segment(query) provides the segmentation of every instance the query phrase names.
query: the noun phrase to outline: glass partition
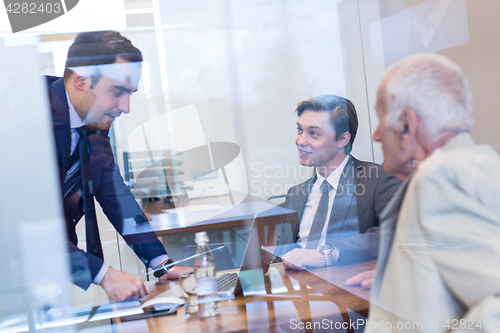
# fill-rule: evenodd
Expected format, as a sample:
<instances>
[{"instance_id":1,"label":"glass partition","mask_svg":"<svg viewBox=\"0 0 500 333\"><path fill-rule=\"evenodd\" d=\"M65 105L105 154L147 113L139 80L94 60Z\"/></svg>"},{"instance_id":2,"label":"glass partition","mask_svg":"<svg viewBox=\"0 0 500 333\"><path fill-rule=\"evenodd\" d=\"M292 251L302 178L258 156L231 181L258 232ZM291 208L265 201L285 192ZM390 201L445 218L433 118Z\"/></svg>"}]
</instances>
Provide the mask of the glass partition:
<instances>
[{"instance_id":1,"label":"glass partition","mask_svg":"<svg viewBox=\"0 0 500 333\"><path fill-rule=\"evenodd\" d=\"M72 303L72 298L68 290L69 273L66 246L66 236L60 202L49 110L34 40L28 37L0 40L0 96L3 100L1 111L2 125L0 150L3 157L0 179L1 186L0 191L0 251L2 255L0 259L0 332L12 332L33 331L44 328L46 332L59 331L50 325L51 320L60 324L71 317L68 311ZM30 98L25 97L29 91Z\"/></svg>"},{"instance_id":2,"label":"glass partition","mask_svg":"<svg viewBox=\"0 0 500 333\"><path fill-rule=\"evenodd\" d=\"M103 209L97 204L97 217L106 264L147 281L154 280L151 271L127 244L127 236L155 231L173 261L188 257L195 252L194 232L208 229L212 247L220 249L220 268L237 268L242 265L255 217L264 217L265 232L259 236L268 253L281 257L284 253L274 247L279 236L296 246L305 200L300 207L280 206L291 188L316 176L314 168L301 165L296 141L298 116L295 111L298 103L323 94L333 94L347 98L355 105L359 124L351 155L359 160L383 164L384 158L380 144L371 139L379 120L374 108L377 88L388 66L406 56L420 52L434 52L448 56L462 67L474 95L474 139L500 150L496 106L498 44L494 39L498 27L493 14L500 9L496 1L450 0L326 0L232 1L228 0L146 1L113 1L117 9L106 26L92 27L88 30L116 29L142 51L143 60L140 81L130 100L130 111L114 121L109 133L112 153L123 181L150 221L139 228L135 219L123 219L123 232L119 235ZM4 125L2 150L4 157L1 214L3 220L0 245L9 256L0 265L10 272L1 276L2 286L0 301L1 326L12 316L27 312L26 323L36 324L45 303L33 303L36 308L25 308L31 297L50 299L54 307L88 308L110 302L102 288L94 283L87 291L68 283L66 244L49 107L43 75L64 76L66 53L79 32L73 28L53 33L8 36L0 39L0 94L5 105L1 110ZM358 264L367 258L375 259L380 239L374 234L359 234L359 199L346 203L344 214L348 222L342 236L342 226L331 240L333 244L362 244L359 250L371 252L348 262ZM347 287L327 270L306 268L310 272L363 298L368 298L362 290ZM38 258L37 263L44 263L42 279L34 278L25 258ZM85 223L83 219L76 227L79 248L85 248ZM367 167L366 172L378 179L380 169ZM358 190L353 182L344 187L346 192ZM61 256L45 265L44 257ZM34 98L24 98L24 91L31 91ZM39 287L51 295L37 294Z\"/></svg>"}]
</instances>

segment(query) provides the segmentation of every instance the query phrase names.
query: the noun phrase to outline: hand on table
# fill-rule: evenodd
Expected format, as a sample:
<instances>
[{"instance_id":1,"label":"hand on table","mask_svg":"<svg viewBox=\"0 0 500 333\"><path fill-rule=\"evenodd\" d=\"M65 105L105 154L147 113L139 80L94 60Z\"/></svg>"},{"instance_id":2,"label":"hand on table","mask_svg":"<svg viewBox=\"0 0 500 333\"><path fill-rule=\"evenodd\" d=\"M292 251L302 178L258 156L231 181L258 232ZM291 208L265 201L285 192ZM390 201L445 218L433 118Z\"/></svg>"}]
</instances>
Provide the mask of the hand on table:
<instances>
[{"instance_id":1,"label":"hand on table","mask_svg":"<svg viewBox=\"0 0 500 333\"><path fill-rule=\"evenodd\" d=\"M160 277L160 279L165 280L177 280L180 274L184 272L194 273L194 269L192 267L188 267L172 266L172 267L167 273Z\"/></svg>"},{"instance_id":2,"label":"hand on table","mask_svg":"<svg viewBox=\"0 0 500 333\"><path fill-rule=\"evenodd\" d=\"M371 271L366 271L350 278L346 281L346 285L349 286L355 286L360 285L364 290L371 289L371 288L376 271L374 270L369 270Z\"/></svg>"},{"instance_id":3,"label":"hand on table","mask_svg":"<svg viewBox=\"0 0 500 333\"><path fill-rule=\"evenodd\" d=\"M282 256L282 261L285 268L295 270L304 270L305 267L322 267L326 266L324 255L318 251L314 249L302 249L296 248ZM332 250L332 256L336 257L335 256L335 252L336 251Z\"/></svg>"},{"instance_id":4,"label":"hand on table","mask_svg":"<svg viewBox=\"0 0 500 333\"><path fill-rule=\"evenodd\" d=\"M149 294L148 293L142 280L134 276L116 269L110 267L102 280L100 284L105 291L111 302L118 302L136 300L145 296Z\"/></svg>"}]
</instances>

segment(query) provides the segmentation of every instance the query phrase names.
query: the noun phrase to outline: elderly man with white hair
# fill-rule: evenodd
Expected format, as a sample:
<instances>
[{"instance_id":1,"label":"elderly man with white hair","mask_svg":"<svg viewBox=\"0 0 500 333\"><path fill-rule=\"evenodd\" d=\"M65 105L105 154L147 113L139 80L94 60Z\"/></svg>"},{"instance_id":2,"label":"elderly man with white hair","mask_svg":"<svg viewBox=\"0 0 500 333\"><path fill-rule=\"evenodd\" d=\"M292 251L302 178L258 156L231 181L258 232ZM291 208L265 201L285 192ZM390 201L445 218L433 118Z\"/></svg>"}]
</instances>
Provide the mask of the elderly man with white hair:
<instances>
[{"instance_id":1,"label":"elderly man with white hair","mask_svg":"<svg viewBox=\"0 0 500 333\"><path fill-rule=\"evenodd\" d=\"M472 97L468 83L458 66L446 57L434 54L418 54L406 58L389 67L378 89L376 107L380 122L372 138L382 143L385 160L384 168L386 172L405 180L382 214L380 249L376 272L369 272L348 280L347 284L361 283L366 288L371 284L371 302L367 332L387 332L391 331L422 332L467 331L471 330L498 331L500 325L500 157L489 145L476 145L469 133L473 127L472 112Z\"/></svg>"}]
</instances>

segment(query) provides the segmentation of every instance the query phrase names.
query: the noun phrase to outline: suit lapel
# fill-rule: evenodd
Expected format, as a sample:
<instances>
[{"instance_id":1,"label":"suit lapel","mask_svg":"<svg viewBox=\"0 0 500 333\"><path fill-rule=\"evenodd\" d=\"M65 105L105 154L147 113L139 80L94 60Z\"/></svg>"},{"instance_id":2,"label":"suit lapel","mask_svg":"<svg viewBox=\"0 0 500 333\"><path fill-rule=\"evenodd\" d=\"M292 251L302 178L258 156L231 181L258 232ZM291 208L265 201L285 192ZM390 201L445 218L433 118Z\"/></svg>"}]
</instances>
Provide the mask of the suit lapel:
<instances>
[{"instance_id":1,"label":"suit lapel","mask_svg":"<svg viewBox=\"0 0 500 333\"><path fill-rule=\"evenodd\" d=\"M317 177L315 171L313 176L305 182L301 184L290 194L287 208L294 211L298 212L298 220L293 223L293 230L292 235L293 239L291 239L287 242L296 242L298 238L299 227L304 211L306 203L312 187L316 181Z\"/></svg>"},{"instance_id":2,"label":"suit lapel","mask_svg":"<svg viewBox=\"0 0 500 333\"><path fill-rule=\"evenodd\" d=\"M68 169L71 149L71 133L69 115L69 107L67 103L67 99L62 79L58 79L49 87L53 118L54 131L56 142L60 152L59 156L62 169L63 182Z\"/></svg>"},{"instance_id":3,"label":"suit lapel","mask_svg":"<svg viewBox=\"0 0 500 333\"><path fill-rule=\"evenodd\" d=\"M314 176L302 184L297 188L297 193L294 193L290 198L289 209L299 212L299 222L302 218L302 217L306 203L312 187L316 181L317 177L314 171Z\"/></svg>"},{"instance_id":4,"label":"suit lapel","mask_svg":"<svg viewBox=\"0 0 500 333\"><path fill-rule=\"evenodd\" d=\"M376 268L377 274L376 278L373 282L371 294L371 299L374 300L378 294L380 286L393 242L400 209L405 196L406 191L413 175L410 175L401 185L391 200L381 214L380 217L381 224L380 225L380 237L379 254Z\"/></svg>"},{"instance_id":5,"label":"suit lapel","mask_svg":"<svg viewBox=\"0 0 500 333\"><path fill-rule=\"evenodd\" d=\"M329 220L329 224L328 229L329 235L333 235L330 231L342 225L346 219L348 211L352 204L355 199L355 181L353 173L354 168L352 156L350 156L348 161L342 173L338 184L334 201Z\"/></svg>"}]
</instances>

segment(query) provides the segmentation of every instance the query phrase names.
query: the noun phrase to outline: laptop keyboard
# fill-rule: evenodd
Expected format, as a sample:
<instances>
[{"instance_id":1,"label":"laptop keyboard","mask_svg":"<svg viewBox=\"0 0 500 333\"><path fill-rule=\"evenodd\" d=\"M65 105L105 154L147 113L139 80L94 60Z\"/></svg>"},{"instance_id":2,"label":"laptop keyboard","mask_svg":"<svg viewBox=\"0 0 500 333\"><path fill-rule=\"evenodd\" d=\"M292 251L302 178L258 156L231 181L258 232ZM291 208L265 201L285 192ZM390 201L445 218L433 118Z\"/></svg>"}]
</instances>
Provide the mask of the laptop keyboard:
<instances>
[{"instance_id":1,"label":"laptop keyboard","mask_svg":"<svg viewBox=\"0 0 500 333\"><path fill-rule=\"evenodd\" d=\"M222 275L217 278L218 290L220 292L224 292L229 291L236 286L238 275L237 273L228 273Z\"/></svg>"}]
</instances>

